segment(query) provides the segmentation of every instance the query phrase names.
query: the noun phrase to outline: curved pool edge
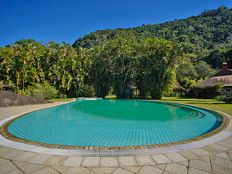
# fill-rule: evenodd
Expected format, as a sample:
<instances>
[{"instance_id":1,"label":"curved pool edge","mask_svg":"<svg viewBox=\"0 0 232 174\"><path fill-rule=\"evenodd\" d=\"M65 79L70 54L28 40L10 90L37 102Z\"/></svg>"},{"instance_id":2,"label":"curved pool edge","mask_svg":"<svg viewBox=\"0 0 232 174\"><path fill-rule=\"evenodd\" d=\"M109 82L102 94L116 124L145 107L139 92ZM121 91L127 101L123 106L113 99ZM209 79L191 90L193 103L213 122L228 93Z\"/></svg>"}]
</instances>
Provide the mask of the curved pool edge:
<instances>
[{"instance_id":1,"label":"curved pool edge","mask_svg":"<svg viewBox=\"0 0 232 174\"><path fill-rule=\"evenodd\" d=\"M31 112L52 107L56 107L54 106L44 108L36 109L16 115L10 117L0 121L1 130L0 135L0 145L22 150L56 155L77 156L112 156L137 155L169 152L185 150L189 150L193 148L196 148L208 145L222 140L232 135L232 117L228 114L220 111L216 111L199 107L198 108L216 113L223 117L223 123L219 127L212 131L201 136L188 140L183 141L164 144L160 144L140 146L132 146L110 147L100 147L88 146L84 147L80 146L70 146L54 145L39 143L34 142L17 138L12 135L7 131L6 126L8 124L15 119ZM180 105L184 105L186 104L182 104L171 102L164 102L168 103ZM191 105L186 105L187 106L196 107ZM161 100L157 102L162 102ZM66 102L62 104L67 104Z\"/></svg>"}]
</instances>

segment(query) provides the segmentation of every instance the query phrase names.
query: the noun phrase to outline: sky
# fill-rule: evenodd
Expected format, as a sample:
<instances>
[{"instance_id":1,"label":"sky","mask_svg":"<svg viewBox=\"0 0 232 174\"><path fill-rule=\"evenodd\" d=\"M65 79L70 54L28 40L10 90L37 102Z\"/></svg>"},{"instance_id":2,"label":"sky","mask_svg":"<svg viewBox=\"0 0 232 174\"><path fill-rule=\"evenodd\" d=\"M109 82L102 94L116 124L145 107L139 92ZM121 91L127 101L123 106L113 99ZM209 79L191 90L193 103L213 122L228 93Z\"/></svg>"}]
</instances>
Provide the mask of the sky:
<instances>
[{"instance_id":1,"label":"sky","mask_svg":"<svg viewBox=\"0 0 232 174\"><path fill-rule=\"evenodd\" d=\"M199 14L205 10L210 9L214 9L220 6L226 6L232 9L232 0L0 0L0 46L11 44L20 39L34 39L44 44L50 41L73 43L77 39L91 32L102 29L126 28L139 26L145 24L156 24L176 19L180 19Z\"/></svg>"}]
</instances>

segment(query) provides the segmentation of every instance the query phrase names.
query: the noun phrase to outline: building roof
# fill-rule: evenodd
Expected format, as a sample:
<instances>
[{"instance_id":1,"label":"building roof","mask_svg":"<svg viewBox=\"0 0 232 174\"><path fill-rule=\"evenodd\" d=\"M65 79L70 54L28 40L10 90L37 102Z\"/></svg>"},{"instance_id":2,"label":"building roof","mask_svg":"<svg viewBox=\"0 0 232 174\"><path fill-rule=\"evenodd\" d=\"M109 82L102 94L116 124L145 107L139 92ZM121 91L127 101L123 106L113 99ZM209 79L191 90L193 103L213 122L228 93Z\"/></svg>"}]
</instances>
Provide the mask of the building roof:
<instances>
[{"instance_id":1,"label":"building roof","mask_svg":"<svg viewBox=\"0 0 232 174\"><path fill-rule=\"evenodd\" d=\"M228 63L227 62L223 62L222 67L223 68L214 75L215 76L223 76L232 75L232 69L229 69L228 67Z\"/></svg>"},{"instance_id":2,"label":"building roof","mask_svg":"<svg viewBox=\"0 0 232 174\"><path fill-rule=\"evenodd\" d=\"M224 68L222 69L216 73L213 77L216 76L223 76L232 75L232 69Z\"/></svg>"},{"instance_id":3,"label":"building roof","mask_svg":"<svg viewBox=\"0 0 232 174\"><path fill-rule=\"evenodd\" d=\"M221 84L225 87L232 87L232 75L224 75L222 76L214 76L208 79L204 80L198 85L200 88L211 87L215 86L217 84Z\"/></svg>"}]
</instances>

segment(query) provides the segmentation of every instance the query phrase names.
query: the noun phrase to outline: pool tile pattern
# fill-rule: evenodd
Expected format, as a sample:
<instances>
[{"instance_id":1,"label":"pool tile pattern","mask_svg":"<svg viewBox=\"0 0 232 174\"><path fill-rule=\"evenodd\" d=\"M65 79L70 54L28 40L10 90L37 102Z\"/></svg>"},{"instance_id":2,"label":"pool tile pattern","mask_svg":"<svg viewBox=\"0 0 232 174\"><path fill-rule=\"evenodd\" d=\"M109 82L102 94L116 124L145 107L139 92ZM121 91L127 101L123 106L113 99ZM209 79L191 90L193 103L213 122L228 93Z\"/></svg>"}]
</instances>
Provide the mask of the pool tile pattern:
<instances>
[{"instance_id":1,"label":"pool tile pattern","mask_svg":"<svg viewBox=\"0 0 232 174\"><path fill-rule=\"evenodd\" d=\"M165 151L160 153L132 156L117 156L113 155L108 157L102 156L65 156L31 152L26 150L20 150L4 146L0 146L0 174L56 174L71 174L75 173L82 174L137 174L193 174L232 174L232 136L229 136L221 140L216 141L201 147L193 147L189 150L180 149L179 151L165 153ZM17 107L0 108L0 118L1 120L15 114L21 113L33 108L42 108L47 106L50 104L46 104L42 105L38 105ZM232 130L229 126L228 130Z\"/></svg>"},{"instance_id":2,"label":"pool tile pattern","mask_svg":"<svg viewBox=\"0 0 232 174\"><path fill-rule=\"evenodd\" d=\"M80 120L87 120L87 125L90 120L93 125L94 129L92 131L93 135L100 135L105 138L97 136L93 136L91 139L89 132L84 130L80 125L85 125L86 125L86 121L85 123L79 125L77 124L72 125L72 121L70 127L78 127L78 131L83 130L81 134L76 134L75 131L72 131L72 135L69 136L69 131L64 133L66 129L70 122L65 122L64 116L62 117L65 124L60 125L63 129L55 131L56 124L49 124L50 129L43 129L48 126L42 127L37 122L43 122L45 118L51 118L45 121L47 123L54 122L51 120L57 119L56 114L52 114L58 108L54 107L47 110L51 112L47 116L45 113L41 114L36 114L44 111L45 110L40 110L36 112L32 112L28 111L28 117L22 117L26 114L17 115L1 123L1 135L6 138L13 141L23 143L50 148L69 149L76 149L96 151L101 150L125 150L146 149L150 149L160 147L166 147L176 145L181 145L204 139L220 132L226 128L229 122L227 117L221 114L220 119L222 115L225 118L222 124L214 130L197 137L188 139L187 140L183 139L176 141L168 143L160 144L155 142L164 138L171 137L170 135L171 133L175 135L174 137L182 137L182 130L172 130L173 128L167 132L163 129L166 127L166 124L162 126L163 122L160 122L156 124L152 122L148 124L149 123L140 122L138 123L134 121L131 122L125 121L120 122L116 121L117 128L119 124L120 129L115 129L115 125L110 125L114 127L112 128L109 127L109 122L96 120L91 117L89 121L88 115L82 115ZM54 141L46 143L39 142L38 138L45 140L49 139L49 137L62 144L67 141L68 143L71 137L73 140L77 138L81 143L83 138L85 139L85 144L90 145L92 146L59 145L51 143ZM131 146L124 146L132 143L133 145L135 139L130 138L134 136L138 137L135 144L140 144L141 142L150 144L146 141L150 141L156 144L145 145ZM211 111L207 112L204 110L200 111L210 114L206 117L203 118L206 120L201 120L204 124L200 126L205 128L207 124L208 119L212 118ZM96 147L94 142L103 143L107 146L109 140L114 147L104 147L100 146ZM61 107L71 107L65 109L70 111L72 113L67 114L75 115L75 111L73 114L71 105L77 102L74 102L70 105L64 105ZM23 122L23 126L18 126L15 122L18 118ZM15 137L18 135L20 137L22 131L24 136L29 136L29 139ZM114 143L119 140L123 144L118 144L121 146L114 146ZM33 119L28 120L25 118L31 118L31 115L38 115ZM156 135L155 132L158 132L166 135L164 136ZM194 128L192 131L189 131L190 135L196 132ZM127 137L128 131L132 132L132 136L131 136ZM150 137L151 133L149 132L154 132L154 137ZM16 134L10 133L11 128ZM13 129L11 125L15 123L16 125ZM175 105L172 103L168 103L165 105ZM140 136L136 136L135 129ZM189 127L182 127L185 129L189 129ZM28 127L29 125L35 125L29 128ZM186 126L184 121L181 123ZM110 137L112 134L117 136ZM174 125L174 129L178 128ZM61 133L61 136L56 136ZM159 101L154 103L160 103ZM195 109L199 109L196 106ZM53 117L47 117L51 115ZM96 122L98 122L96 127ZM30 132L27 131L30 129ZM98 132L100 128L100 132ZM194 125L196 124L192 123Z\"/></svg>"}]
</instances>

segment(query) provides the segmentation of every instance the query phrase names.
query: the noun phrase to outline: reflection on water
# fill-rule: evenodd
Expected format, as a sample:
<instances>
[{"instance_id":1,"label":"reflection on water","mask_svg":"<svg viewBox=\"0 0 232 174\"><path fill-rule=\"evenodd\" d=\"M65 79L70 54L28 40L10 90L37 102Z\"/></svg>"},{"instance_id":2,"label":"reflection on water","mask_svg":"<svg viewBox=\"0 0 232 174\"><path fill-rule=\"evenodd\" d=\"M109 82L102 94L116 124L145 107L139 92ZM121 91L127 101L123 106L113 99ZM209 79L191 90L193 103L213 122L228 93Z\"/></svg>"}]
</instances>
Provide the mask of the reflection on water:
<instances>
[{"instance_id":1,"label":"reflection on water","mask_svg":"<svg viewBox=\"0 0 232 174\"><path fill-rule=\"evenodd\" d=\"M75 103L72 108L83 114L86 114L90 116L99 117L103 117L106 119L113 119L136 120L141 120L146 121L153 120L162 121L173 120L173 118L178 119L186 119L203 116L201 113L190 108L187 108L176 105L158 103L154 102L147 102L135 100L97 100L93 101L82 101L79 103Z\"/></svg>"},{"instance_id":2,"label":"reflection on water","mask_svg":"<svg viewBox=\"0 0 232 174\"><path fill-rule=\"evenodd\" d=\"M9 132L17 137L38 142L53 144L80 146L131 146L153 144L160 144L185 140L193 138L206 133L220 126L221 122L215 114L204 110L185 106L152 102L129 100L97 100L93 101L79 101L64 105L38 111L30 113L17 119L10 124L8 128Z\"/></svg>"}]
</instances>

